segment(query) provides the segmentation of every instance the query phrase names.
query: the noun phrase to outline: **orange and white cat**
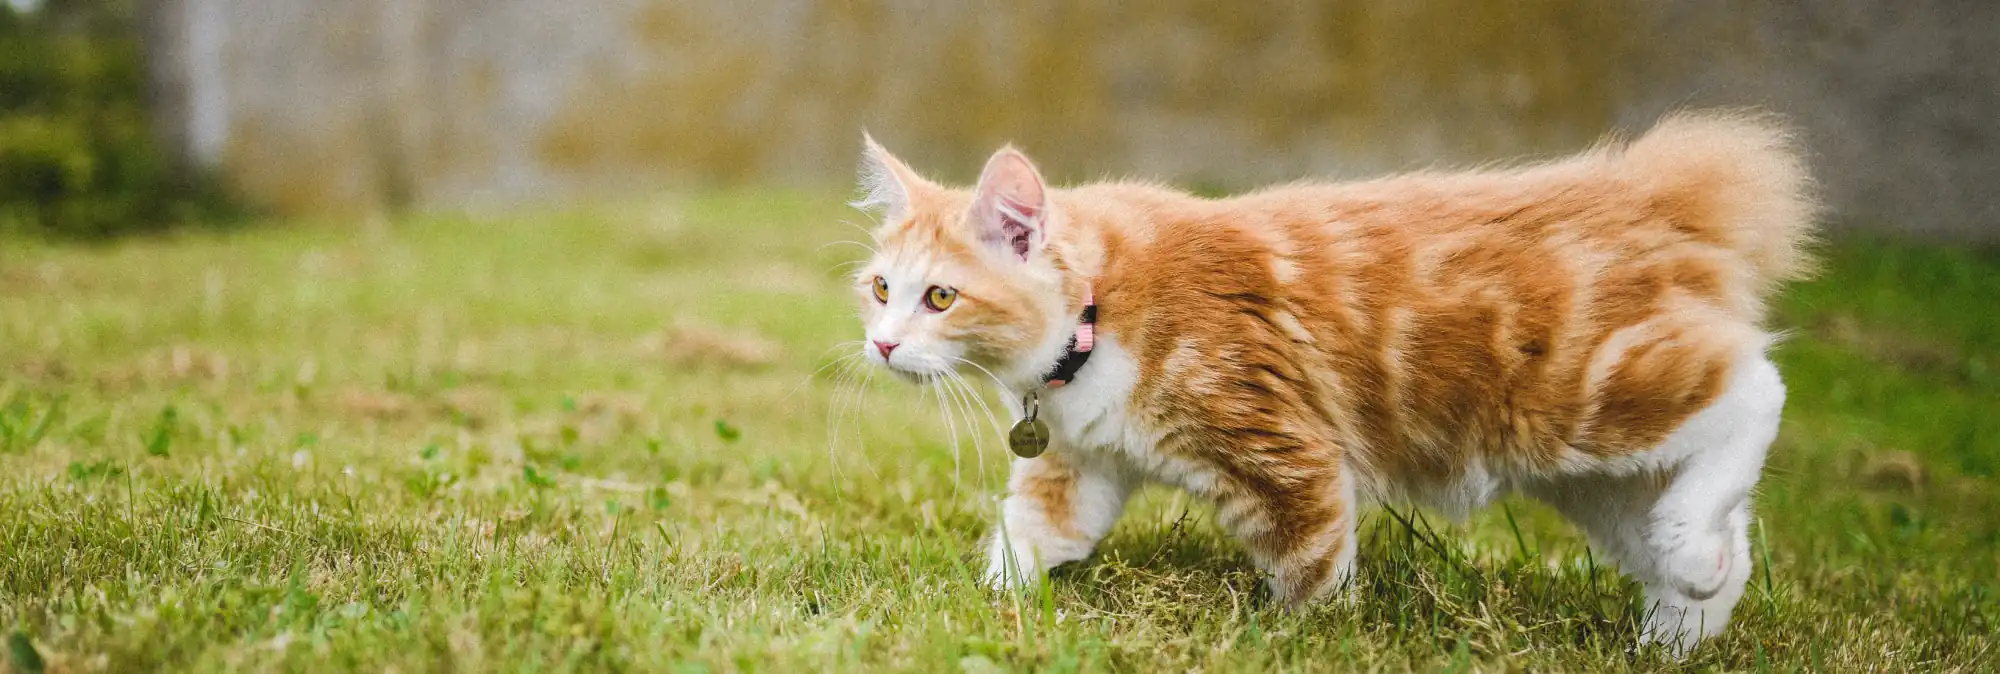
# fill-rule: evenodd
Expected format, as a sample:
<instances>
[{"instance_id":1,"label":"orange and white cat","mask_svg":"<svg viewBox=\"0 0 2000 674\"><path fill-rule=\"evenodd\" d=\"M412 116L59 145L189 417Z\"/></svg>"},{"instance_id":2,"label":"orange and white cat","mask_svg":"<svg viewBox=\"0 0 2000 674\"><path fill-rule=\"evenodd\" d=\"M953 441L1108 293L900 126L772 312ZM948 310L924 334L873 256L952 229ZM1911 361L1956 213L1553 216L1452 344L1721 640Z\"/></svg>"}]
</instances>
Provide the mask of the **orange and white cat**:
<instances>
[{"instance_id":1,"label":"orange and white cat","mask_svg":"<svg viewBox=\"0 0 2000 674\"><path fill-rule=\"evenodd\" d=\"M1680 651L1723 628L1752 571L1746 535L1751 494L1779 425L1785 389L1766 352L1765 301L1782 283L1803 274L1815 208L1804 166L1783 128L1755 114L1710 113L1674 115L1631 144L1610 143L1561 161L1504 170L1415 173L1355 183L1297 183L1218 200L1133 181L1053 189L1019 150L1000 149L969 190L933 184L869 139L858 206L880 213L875 257L856 273L868 358L919 381L974 366L994 375L1018 420L1031 392L1054 439L1046 454L1016 460L990 550L989 577L1000 586L1033 583L1055 565L1086 558L1141 483L1171 484L1214 501L1219 523L1248 549L1278 601L1293 607L1340 593L1355 565L1357 509L1364 500L1418 503L1459 516L1508 492L1522 492L1558 508L1643 585L1652 609L1647 639ZM1094 347L1063 387L1045 381L1072 351L1086 304L1097 307Z\"/></svg>"}]
</instances>

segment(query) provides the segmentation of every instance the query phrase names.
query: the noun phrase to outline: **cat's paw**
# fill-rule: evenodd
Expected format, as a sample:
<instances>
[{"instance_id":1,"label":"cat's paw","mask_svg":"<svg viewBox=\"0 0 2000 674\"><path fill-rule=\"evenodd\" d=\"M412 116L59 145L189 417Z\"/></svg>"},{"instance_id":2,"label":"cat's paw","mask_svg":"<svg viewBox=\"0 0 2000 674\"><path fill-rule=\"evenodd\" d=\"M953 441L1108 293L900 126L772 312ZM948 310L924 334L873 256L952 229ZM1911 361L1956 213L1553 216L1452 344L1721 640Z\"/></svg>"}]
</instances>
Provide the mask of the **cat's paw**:
<instances>
[{"instance_id":1,"label":"cat's paw","mask_svg":"<svg viewBox=\"0 0 2000 674\"><path fill-rule=\"evenodd\" d=\"M1645 631L1640 637L1638 646L1642 649L1654 645L1662 647L1671 658L1677 661L1684 660L1702 638L1702 630L1698 620L1691 624L1686 610L1675 607L1660 607L1649 616Z\"/></svg>"},{"instance_id":2,"label":"cat's paw","mask_svg":"<svg viewBox=\"0 0 2000 674\"><path fill-rule=\"evenodd\" d=\"M1692 600L1660 587L1648 587L1648 598L1651 607L1646 616L1645 630L1640 639L1641 646L1658 645L1676 660L1684 659L1700 642L1723 632L1730 621L1736 598L1727 594L1711 600Z\"/></svg>"},{"instance_id":3,"label":"cat's paw","mask_svg":"<svg viewBox=\"0 0 2000 674\"><path fill-rule=\"evenodd\" d=\"M995 535L989 545L988 561L984 578L985 585L997 591L1017 591L1033 587L1044 580L1045 574L1040 567L1035 553L1031 547L1022 544L1008 545L1002 537Z\"/></svg>"},{"instance_id":4,"label":"cat's paw","mask_svg":"<svg viewBox=\"0 0 2000 674\"><path fill-rule=\"evenodd\" d=\"M1266 575L1265 582L1268 595L1275 605L1291 610L1303 610L1316 605L1329 605L1346 608L1358 605L1360 596L1353 572L1352 562L1335 565L1325 576L1297 577L1280 574Z\"/></svg>"}]
</instances>

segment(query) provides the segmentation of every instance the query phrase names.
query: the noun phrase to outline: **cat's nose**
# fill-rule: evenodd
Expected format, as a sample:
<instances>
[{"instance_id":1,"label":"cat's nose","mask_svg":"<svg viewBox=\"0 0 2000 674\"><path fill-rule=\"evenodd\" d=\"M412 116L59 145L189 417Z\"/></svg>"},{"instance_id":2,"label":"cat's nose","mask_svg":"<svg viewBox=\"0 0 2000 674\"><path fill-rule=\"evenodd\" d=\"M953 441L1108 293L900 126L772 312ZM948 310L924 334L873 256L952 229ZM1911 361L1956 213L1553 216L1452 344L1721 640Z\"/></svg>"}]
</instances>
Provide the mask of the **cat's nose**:
<instances>
[{"instance_id":1,"label":"cat's nose","mask_svg":"<svg viewBox=\"0 0 2000 674\"><path fill-rule=\"evenodd\" d=\"M877 340L872 342L886 361L889 358L891 353L900 343L886 342Z\"/></svg>"}]
</instances>

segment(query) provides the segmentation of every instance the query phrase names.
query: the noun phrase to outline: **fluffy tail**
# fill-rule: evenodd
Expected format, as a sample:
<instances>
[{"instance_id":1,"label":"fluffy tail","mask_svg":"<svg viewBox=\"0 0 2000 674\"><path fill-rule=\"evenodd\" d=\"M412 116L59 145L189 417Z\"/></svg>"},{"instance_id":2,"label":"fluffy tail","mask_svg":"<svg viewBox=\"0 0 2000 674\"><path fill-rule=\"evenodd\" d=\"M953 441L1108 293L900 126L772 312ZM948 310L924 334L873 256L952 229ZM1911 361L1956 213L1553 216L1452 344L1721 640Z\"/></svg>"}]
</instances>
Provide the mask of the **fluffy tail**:
<instances>
[{"instance_id":1,"label":"fluffy tail","mask_svg":"<svg viewBox=\"0 0 2000 674\"><path fill-rule=\"evenodd\" d=\"M1783 282L1805 277L1813 265L1805 249L1812 242L1814 222L1821 208L1812 193L1813 183L1790 129L1774 116L1755 112L1709 112L1672 114L1626 148L1619 163L1627 177L1653 196L1656 208L1673 213L1675 222L1696 236L1739 252L1748 263L1760 290L1768 294Z\"/></svg>"}]
</instances>

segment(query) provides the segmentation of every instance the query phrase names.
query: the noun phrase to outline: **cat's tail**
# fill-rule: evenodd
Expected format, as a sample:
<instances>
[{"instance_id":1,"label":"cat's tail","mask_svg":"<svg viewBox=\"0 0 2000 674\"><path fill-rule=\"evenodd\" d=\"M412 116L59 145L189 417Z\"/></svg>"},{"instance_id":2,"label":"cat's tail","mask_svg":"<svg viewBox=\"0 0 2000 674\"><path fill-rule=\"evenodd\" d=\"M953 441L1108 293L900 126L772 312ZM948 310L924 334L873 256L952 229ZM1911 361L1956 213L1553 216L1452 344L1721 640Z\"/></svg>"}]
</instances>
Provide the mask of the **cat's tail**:
<instances>
[{"instance_id":1,"label":"cat's tail","mask_svg":"<svg viewBox=\"0 0 2000 674\"><path fill-rule=\"evenodd\" d=\"M1734 250L1748 263L1757 286L1766 295L1779 284L1808 275L1813 265L1807 250L1820 209L1802 153L1790 128L1774 115L1744 111L1706 111L1671 114L1625 149L1618 163L1624 174L1652 197L1652 203L1693 236Z\"/></svg>"}]
</instances>

